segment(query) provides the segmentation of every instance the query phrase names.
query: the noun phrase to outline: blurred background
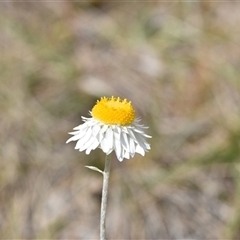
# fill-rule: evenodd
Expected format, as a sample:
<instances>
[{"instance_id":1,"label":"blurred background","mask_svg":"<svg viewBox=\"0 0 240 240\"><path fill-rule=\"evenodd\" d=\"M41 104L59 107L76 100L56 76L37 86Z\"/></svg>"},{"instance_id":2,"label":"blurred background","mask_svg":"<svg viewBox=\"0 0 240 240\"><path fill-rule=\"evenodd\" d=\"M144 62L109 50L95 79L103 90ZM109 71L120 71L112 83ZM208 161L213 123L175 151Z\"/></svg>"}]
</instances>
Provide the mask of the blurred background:
<instances>
[{"instance_id":1,"label":"blurred background","mask_svg":"<svg viewBox=\"0 0 240 240\"><path fill-rule=\"evenodd\" d=\"M99 239L99 218L102 177L99 173L86 169L84 165L92 165L103 169L105 156L99 148L88 156L75 150L75 143L65 144L73 127L82 123L81 116L87 117L95 102L102 96L119 96L131 100L143 124L150 127L146 132L154 137L150 140L152 150L144 157L137 155L132 159L119 163L113 153L107 220L107 236L111 239L240 239L240 114L240 28L240 3L236 1L219 2L215 1L173 2L97 1L48 1L28 2L6 1L0 3L0 201L0 239Z\"/></svg>"}]
</instances>

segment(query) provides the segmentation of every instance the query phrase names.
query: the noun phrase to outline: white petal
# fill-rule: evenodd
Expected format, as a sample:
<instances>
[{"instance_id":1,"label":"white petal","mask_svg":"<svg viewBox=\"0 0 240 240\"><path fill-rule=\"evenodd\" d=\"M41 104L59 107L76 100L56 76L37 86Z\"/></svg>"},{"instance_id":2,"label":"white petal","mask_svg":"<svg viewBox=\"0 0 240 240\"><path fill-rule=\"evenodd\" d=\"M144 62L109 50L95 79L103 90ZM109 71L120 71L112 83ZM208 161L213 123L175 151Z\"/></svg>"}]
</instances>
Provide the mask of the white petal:
<instances>
[{"instance_id":1,"label":"white petal","mask_svg":"<svg viewBox=\"0 0 240 240\"><path fill-rule=\"evenodd\" d=\"M97 139L95 137L94 140L92 144L91 143L91 147L90 145L86 150L86 154L88 154L92 151L90 150L95 150L99 145L99 143Z\"/></svg>"},{"instance_id":2,"label":"white petal","mask_svg":"<svg viewBox=\"0 0 240 240\"><path fill-rule=\"evenodd\" d=\"M145 134L145 133L142 129L148 128L149 127L145 127L140 125L135 125L133 130L136 132L140 133L141 135L148 138L152 138L152 136Z\"/></svg>"},{"instance_id":3,"label":"white petal","mask_svg":"<svg viewBox=\"0 0 240 240\"><path fill-rule=\"evenodd\" d=\"M89 126L93 126L97 124L99 124L99 122L94 119L91 119L85 122L85 124L87 124Z\"/></svg>"},{"instance_id":4,"label":"white petal","mask_svg":"<svg viewBox=\"0 0 240 240\"><path fill-rule=\"evenodd\" d=\"M95 140L92 145L92 149L94 150L99 146L100 142L95 138Z\"/></svg>"},{"instance_id":5,"label":"white petal","mask_svg":"<svg viewBox=\"0 0 240 240\"><path fill-rule=\"evenodd\" d=\"M99 124L97 124L93 126L92 129L92 135L97 136L100 130L101 130L101 126L100 128Z\"/></svg>"},{"instance_id":6,"label":"white petal","mask_svg":"<svg viewBox=\"0 0 240 240\"><path fill-rule=\"evenodd\" d=\"M121 156L117 158L119 159L118 160L121 162L122 162L124 158L125 157Z\"/></svg>"},{"instance_id":7,"label":"white petal","mask_svg":"<svg viewBox=\"0 0 240 240\"><path fill-rule=\"evenodd\" d=\"M140 133L140 134L144 134L144 131L136 126L134 126L134 131Z\"/></svg>"},{"instance_id":8,"label":"white petal","mask_svg":"<svg viewBox=\"0 0 240 240\"><path fill-rule=\"evenodd\" d=\"M128 151L125 151L124 154L124 158L125 158L129 159L130 157L130 155Z\"/></svg>"},{"instance_id":9,"label":"white petal","mask_svg":"<svg viewBox=\"0 0 240 240\"><path fill-rule=\"evenodd\" d=\"M133 139L131 138L129 138L129 143L130 147L129 145L130 149L129 147L130 152L129 152L131 157L133 157L135 153L135 144Z\"/></svg>"},{"instance_id":10,"label":"white petal","mask_svg":"<svg viewBox=\"0 0 240 240\"><path fill-rule=\"evenodd\" d=\"M72 135L76 135L80 132L79 131L75 131L73 132L68 132L68 134Z\"/></svg>"},{"instance_id":11,"label":"white petal","mask_svg":"<svg viewBox=\"0 0 240 240\"><path fill-rule=\"evenodd\" d=\"M135 137L136 141L136 143L142 147L144 150L146 148L144 143L146 142L142 136L140 134L132 132L132 133Z\"/></svg>"},{"instance_id":12,"label":"white petal","mask_svg":"<svg viewBox=\"0 0 240 240\"><path fill-rule=\"evenodd\" d=\"M136 152L142 155L143 157L145 154L145 152L143 148L139 145L137 145L136 148Z\"/></svg>"},{"instance_id":13,"label":"white petal","mask_svg":"<svg viewBox=\"0 0 240 240\"><path fill-rule=\"evenodd\" d=\"M128 133L130 136L130 138L137 142L137 140L132 130L130 129L128 129Z\"/></svg>"},{"instance_id":14,"label":"white petal","mask_svg":"<svg viewBox=\"0 0 240 240\"><path fill-rule=\"evenodd\" d=\"M79 137L80 136L77 135L73 136L66 141L66 143L68 143L72 141L75 141L79 139Z\"/></svg>"},{"instance_id":15,"label":"white petal","mask_svg":"<svg viewBox=\"0 0 240 240\"><path fill-rule=\"evenodd\" d=\"M112 144L110 146L109 141L109 140L107 136L106 136L108 131L107 129L105 136L102 141L101 144L101 148L103 151L103 152L107 154L107 155L111 153L113 149Z\"/></svg>"},{"instance_id":16,"label":"white petal","mask_svg":"<svg viewBox=\"0 0 240 240\"><path fill-rule=\"evenodd\" d=\"M98 124L100 128L100 130L99 131L95 133L95 136L98 140L100 143L102 141L105 135L105 132L108 127L107 125L102 125Z\"/></svg>"},{"instance_id":17,"label":"white petal","mask_svg":"<svg viewBox=\"0 0 240 240\"><path fill-rule=\"evenodd\" d=\"M81 118L86 121L88 121L94 118L89 118L82 116Z\"/></svg>"},{"instance_id":18,"label":"white petal","mask_svg":"<svg viewBox=\"0 0 240 240\"><path fill-rule=\"evenodd\" d=\"M90 127L87 128L78 133L79 137L80 140L82 138L85 137L86 134L92 131Z\"/></svg>"},{"instance_id":19,"label":"white petal","mask_svg":"<svg viewBox=\"0 0 240 240\"><path fill-rule=\"evenodd\" d=\"M106 154L110 152L111 148L109 147L108 140L106 137L104 137L101 142L101 149L102 149L105 154L106 152Z\"/></svg>"},{"instance_id":20,"label":"white petal","mask_svg":"<svg viewBox=\"0 0 240 240\"><path fill-rule=\"evenodd\" d=\"M120 134L121 130L120 127L116 126L113 128L114 138L115 138L119 140L120 140Z\"/></svg>"},{"instance_id":21,"label":"white petal","mask_svg":"<svg viewBox=\"0 0 240 240\"><path fill-rule=\"evenodd\" d=\"M85 135L83 135L85 136L81 138L77 143L75 147L75 149L79 149L87 143L85 142L88 142L91 136L91 128L89 128Z\"/></svg>"},{"instance_id":22,"label":"white petal","mask_svg":"<svg viewBox=\"0 0 240 240\"><path fill-rule=\"evenodd\" d=\"M84 123L78 126L73 128L73 130L82 130L86 128L87 127L89 127Z\"/></svg>"},{"instance_id":23,"label":"white petal","mask_svg":"<svg viewBox=\"0 0 240 240\"><path fill-rule=\"evenodd\" d=\"M84 152L88 155L93 149L92 146L90 146L86 148L86 152Z\"/></svg>"},{"instance_id":24,"label":"white petal","mask_svg":"<svg viewBox=\"0 0 240 240\"><path fill-rule=\"evenodd\" d=\"M124 132L122 132L121 137L120 141L121 140L122 145L126 151L129 151L129 141L126 133Z\"/></svg>"},{"instance_id":25,"label":"white petal","mask_svg":"<svg viewBox=\"0 0 240 240\"><path fill-rule=\"evenodd\" d=\"M101 142L104 137L104 134L103 134L99 132L97 135L94 136L98 139L99 142Z\"/></svg>"},{"instance_id":26,"label":"white petal","mask_svg":"<svg viewBox=\"0 0 240 240\"><path fill-rule=\"evenodd\" d=\"M73 136L69 139L68 139L66 143L69 143L71 141L75 141L81 139L84 134L85 136L85 134L87 130L85 129L81 131L76 131L75 133L73 132L69 134L74 134L74 136Z\"/></svg>"},{"instance_id":27,"label":"white petal","mask_svg":"<svg viewBox=\"0 0 240 240\"><path fill-rule=\"evenodd\" d=\"M93 136L91 136L88 141L84 142L86 143L82 145L79 149L79 151L83 151L89 148L91 148L91 146L93 143L95 139Z\"/></svg>"},{"instance_id":28,"label":"white petal","mask_svg":"<svg viewBox=\"0 0 240 240\"><path fill-rule=\"evenodd\" d=\"M106 135L105 136L107 140L109 147L108 145L109 150L112 149L113 149L113 132L110 126L106 132Z\"/></svg>"},{"instance_id":29,"label":"white petal","mask_svg":"<svg viewBox=\"0 0 240 240\"><path fill-rule=\"evenodd\" d=\"M107 129L108 129L108 125L102 125L101 127L100 134L104 134Z\"/></svg>"},{"instance_id":30,"label":"white petal","mask_svg":"<svg viewBox=\"0 0 240 240\"><path fill-rule=\"evenodd\" d=\"M86 128L80 131L76 131L75 134L77 137L78 135L78 140L79 140L84 137L89 130L89 127Z\"/></svg>"},{"instance_id":31,"label":"white petal","mask_svg":"<svg viewBox=\"0 0 240 240\"><path fill-rule=\"evenodd\" d=\"M149 150L151 149L150 144L146 143L145 142L146 149Z\"/></svg>"},{"instance_id":32,"label":"white petal","mask_svg":"<svg viewBox=\"0 0 240 240\"><path fill-rule=\"evenodd\" d=\"M119 140L115 138L114 141L114 147L116 155L119 161L123 160L122 159L121 152L121 144Z\"/></svg>"}]
</instances>

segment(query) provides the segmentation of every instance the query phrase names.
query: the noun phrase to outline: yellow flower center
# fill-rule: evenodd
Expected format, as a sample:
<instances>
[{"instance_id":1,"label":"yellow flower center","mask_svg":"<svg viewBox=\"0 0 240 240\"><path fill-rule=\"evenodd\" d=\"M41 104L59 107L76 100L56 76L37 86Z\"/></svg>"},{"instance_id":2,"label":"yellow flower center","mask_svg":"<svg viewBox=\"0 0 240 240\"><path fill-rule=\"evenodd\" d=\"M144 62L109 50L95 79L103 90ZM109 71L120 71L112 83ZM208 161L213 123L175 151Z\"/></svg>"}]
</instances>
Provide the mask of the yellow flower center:
<instances>
[{"instance_id":1,"label":"yellow flower center","mask_svg":"<svg viewBox=\"0 0 240 240\"><path fill-rule=\"evenodd\" d=\"M106 124L108 124L115 125L113 124L122 125L129 125L134 121L135 117L135 112L130 101L128 103L127 99L121 100L118 96L118 98L113 97L109 98L103 97L101 99L97 101L96 105L93 107L92 112L92 116L96 119Z\"/></svg>"}]
</instances>

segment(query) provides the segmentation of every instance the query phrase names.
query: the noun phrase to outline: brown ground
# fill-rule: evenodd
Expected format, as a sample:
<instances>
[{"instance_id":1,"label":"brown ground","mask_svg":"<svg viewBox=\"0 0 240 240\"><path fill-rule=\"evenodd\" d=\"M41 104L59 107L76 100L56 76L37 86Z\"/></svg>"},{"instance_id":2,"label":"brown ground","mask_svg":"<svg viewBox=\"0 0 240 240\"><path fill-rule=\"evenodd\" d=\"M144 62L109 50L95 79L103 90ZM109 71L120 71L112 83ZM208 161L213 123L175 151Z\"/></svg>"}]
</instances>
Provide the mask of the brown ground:
<instances>
[{"instance_id":1,"label":"brown ground","mask_svg":"<svg viewBox=\"0 0 240 240\"><path fill-rule=\"evenodd\" d=\"M100 174L85 168L85 164L103 168L104 156L100 149L87 156L74 150L74 144L65 144L70 130L81 123L81 116L87 116L95 102L101 96L120 96L131 100L144 124L150 126L147 133L152 135L150 152L144 157L138 155L133 159L119 163L113 154L107 221L107 239L240 239L240 166L239 162L240 118L240 13L240 3L235 1L218 2L138 1L39 1L1 1L0 6L0 212L0 239L99 239L99 215L102 178Z\"/></svg>"}]
</instances>

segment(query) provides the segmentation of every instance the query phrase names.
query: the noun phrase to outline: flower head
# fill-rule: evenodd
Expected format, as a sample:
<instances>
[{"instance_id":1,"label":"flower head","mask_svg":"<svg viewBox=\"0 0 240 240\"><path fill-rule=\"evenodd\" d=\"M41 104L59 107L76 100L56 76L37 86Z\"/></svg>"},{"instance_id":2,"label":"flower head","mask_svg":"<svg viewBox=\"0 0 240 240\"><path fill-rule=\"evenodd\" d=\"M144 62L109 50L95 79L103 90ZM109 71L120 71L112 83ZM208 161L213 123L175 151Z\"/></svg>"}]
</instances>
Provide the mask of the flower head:
<instances>
[{"instance_id":1,"label":"flower head","mask_svg":"<svg viewBox=\"0 0 240 240\"><path fill-rule=\"evenodd\" d=\"M150 146L147 142L145 138L150 138L152 137L144 133L144 129L147 128L140 124L139 125L140 119L136 118L135 112L130 101L120 99L120 98L111 97L111 98L102 97L95 105L90 113L91 118L82 117L84 123L74 128L75 131L68 134L74 135L66 142L77 141L75 148L80 151L84 151L88 154L93 150L99 147L102 151L108 155L114 150L119 161L123 161L124 157L128 159L138 153L144 156L145 152L149 150Z\"/></svg>"}]
</instances>

